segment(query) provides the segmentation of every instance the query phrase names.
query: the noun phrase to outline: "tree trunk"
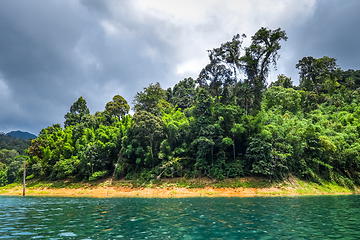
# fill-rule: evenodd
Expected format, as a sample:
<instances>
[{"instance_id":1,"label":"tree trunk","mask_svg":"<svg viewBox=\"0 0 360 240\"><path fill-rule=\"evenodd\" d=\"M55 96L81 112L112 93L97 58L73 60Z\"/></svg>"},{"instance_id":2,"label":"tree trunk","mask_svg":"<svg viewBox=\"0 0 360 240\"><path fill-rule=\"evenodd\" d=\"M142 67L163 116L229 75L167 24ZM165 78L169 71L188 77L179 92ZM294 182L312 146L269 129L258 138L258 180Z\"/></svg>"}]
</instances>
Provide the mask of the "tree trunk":
<instances>
[{"instance_id":1,"label":"tree trunk","mask_svg":"<svg viewBox=\"0 0 360 240\"><path fill-rule=\"evenodd\" d=\"M235 148L235 139L233 136L233 152L234 162L235 160L235 155L236 157Z\"/></svg>"},{"instance_id":2,"label":"tree trunk","mask_svg":"<svg viewBox=\"0 0 360 240\"><path fill-rule=\"evenodd\" d=\"M150 142L150 148L152 160L151 158L151 163L152 169L154 167L153 164L153 149L151 148L153 148L152 144L153 146L151 139Z\"/></svg>"}]
</instances>

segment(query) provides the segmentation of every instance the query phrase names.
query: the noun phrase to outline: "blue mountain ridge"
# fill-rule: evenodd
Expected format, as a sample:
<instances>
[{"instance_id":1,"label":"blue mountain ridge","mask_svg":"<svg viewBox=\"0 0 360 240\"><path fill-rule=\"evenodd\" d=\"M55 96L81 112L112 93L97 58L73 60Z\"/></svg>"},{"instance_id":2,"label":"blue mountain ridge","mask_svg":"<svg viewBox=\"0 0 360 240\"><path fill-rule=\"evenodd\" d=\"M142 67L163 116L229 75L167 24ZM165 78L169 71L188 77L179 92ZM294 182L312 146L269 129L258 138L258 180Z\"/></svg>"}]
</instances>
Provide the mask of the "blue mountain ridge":
<instances>
[{"instance_id":1,"label":"blue mountain ridge","mask_svg":"<svg viewBox=\"0 0 360 240\"><path fill-rule=\"evenodd\" d=\"M17 130L19 131L12 131L5 134L8 135L9 135L16 138L20 138L25 140L31 138L29 139L33 139L37 138L37 136L28 132L24 132Z\"/></svg>"}]
</instances>

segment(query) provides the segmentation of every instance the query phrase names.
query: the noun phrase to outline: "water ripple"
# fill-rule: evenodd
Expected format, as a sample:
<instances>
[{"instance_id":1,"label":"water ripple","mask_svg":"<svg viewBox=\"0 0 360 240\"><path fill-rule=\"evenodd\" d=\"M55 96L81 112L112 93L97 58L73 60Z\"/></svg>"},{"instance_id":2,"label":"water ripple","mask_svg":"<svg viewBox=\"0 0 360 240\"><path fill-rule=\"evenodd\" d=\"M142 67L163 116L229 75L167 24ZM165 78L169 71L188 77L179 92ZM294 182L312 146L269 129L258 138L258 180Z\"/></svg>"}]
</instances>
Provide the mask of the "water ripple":
<instances>
[{"instance_id":1,"label":"water ripple","mask_svg":"<svg viewBox=\"0 0 360 240\"><path fill-rule=\"evenodd\" d=\"M360 220L360 210L358 206L360 196L320 196L316 197L243 198L195 198L173 199L132 199L122 198L118 199L68 198L32 198L0 197L0 239L10 239L18 237L56 239L67 239L71 238L82 239L114 238L135 239L231 239L248 238L252 239L323 238L337 239L359 237L360 233L357 224Z\"/></svg>"}]
</instances>

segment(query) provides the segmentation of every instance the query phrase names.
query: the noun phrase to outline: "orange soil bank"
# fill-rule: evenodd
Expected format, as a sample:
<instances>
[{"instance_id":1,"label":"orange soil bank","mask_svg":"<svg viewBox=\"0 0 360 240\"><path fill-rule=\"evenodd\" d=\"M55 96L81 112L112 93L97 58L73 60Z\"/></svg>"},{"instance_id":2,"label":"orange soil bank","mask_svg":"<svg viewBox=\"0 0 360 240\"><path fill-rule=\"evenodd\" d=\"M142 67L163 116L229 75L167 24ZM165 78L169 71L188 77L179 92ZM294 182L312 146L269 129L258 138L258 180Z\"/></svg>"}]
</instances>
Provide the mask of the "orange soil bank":
<instances>
[{"instance_id":1,"label":"orange soil bank","mask_svg":"<svg viewBox=\"0 0 360 240\"><path fill-rule=\"evenodd\" d=\"M242 197L265 196L294 195L303 195L295 191L295 189L289 188L258 188L260 189L252 188L214 188L210 187L200 188L178 188L174 187L170 188L159 188L161 187L148 188L112 187L114 186L107 187L97 186L98 187L80 188L75 189L67 188L46 188L26 189L26 196L39 196L62 197L90 197L101 198L124 197L168 198L197 197ZM22 188L15 188L7 190L0 191L0 195L22 195ZM343 193L336 193L339 194L352 194L345 192ZM320 192L314 194L325 194Z\"/></svg>"}]
</instances>

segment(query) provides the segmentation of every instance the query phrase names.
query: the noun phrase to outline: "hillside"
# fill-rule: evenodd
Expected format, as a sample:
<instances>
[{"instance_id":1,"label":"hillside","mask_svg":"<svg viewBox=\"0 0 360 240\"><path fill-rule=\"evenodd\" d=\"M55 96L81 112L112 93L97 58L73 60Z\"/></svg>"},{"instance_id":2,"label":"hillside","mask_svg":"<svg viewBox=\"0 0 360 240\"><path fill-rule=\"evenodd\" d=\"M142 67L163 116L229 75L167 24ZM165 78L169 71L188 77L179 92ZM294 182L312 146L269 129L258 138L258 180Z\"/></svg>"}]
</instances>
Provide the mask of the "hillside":
<instances>
[{"instance_id":1,"label":"hillside","mask_svg":"<svg viewBox=\"0 0 360 240\"><path fill-rule=\"evenodd\" d=\"M17 130L18 131L12 131L7 133L6 135L9 135L16 138L20 138L24 140L31 138L29 139L35 139L37 136L28 132L25 132Z\"/></svg>"}]
</instances>

